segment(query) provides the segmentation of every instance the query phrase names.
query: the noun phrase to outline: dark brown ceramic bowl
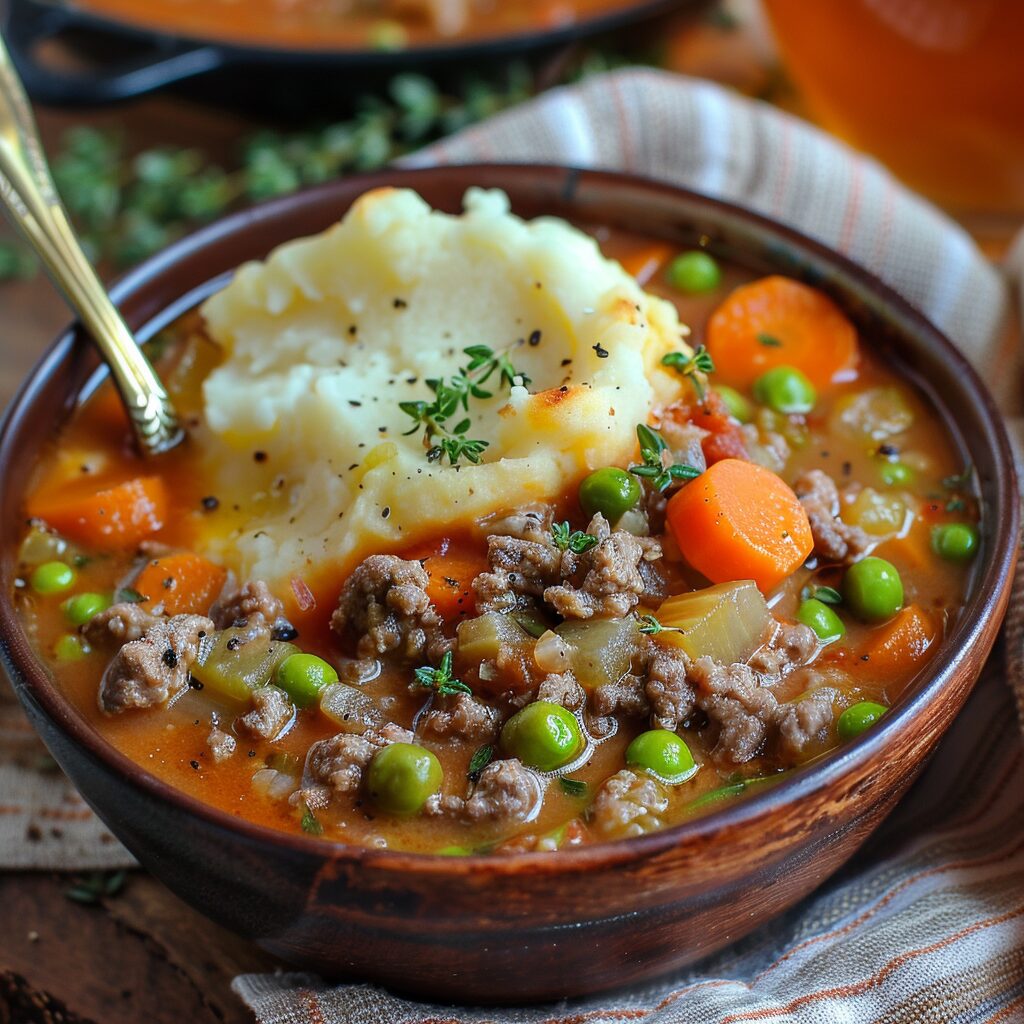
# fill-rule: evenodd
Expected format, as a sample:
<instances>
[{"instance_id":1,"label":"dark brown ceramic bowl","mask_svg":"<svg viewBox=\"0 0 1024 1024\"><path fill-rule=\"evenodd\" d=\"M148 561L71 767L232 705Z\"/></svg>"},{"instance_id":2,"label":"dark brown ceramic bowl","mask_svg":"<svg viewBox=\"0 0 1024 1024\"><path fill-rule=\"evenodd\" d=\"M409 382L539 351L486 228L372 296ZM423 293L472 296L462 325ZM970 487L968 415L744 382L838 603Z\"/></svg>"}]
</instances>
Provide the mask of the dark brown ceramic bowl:
<instances>
[{"instance_id":1,"label":"dark brown ceramic bowl","mask_svg":"<svg viewBox=\"0 0 1024 1024\"><path fill-rule=\"evenodd\" d=\"M876 728L813 767L745 802L654 835L560 853L457 858L374 851L268 831L203 805L162 783L112 748L66 703L36 656L11 604L14 557L28 475L96 363L80 332L72 329L49 350L12 405L0 441L2 577L0 588L3 662L37 730L84 796L141 863L190 904L288 960L336 976L376 981L410 993L464 1002L525 1001L576 995L640 981L692 961L736 940L810 892L851 855L900 799L966 698L996 637L1006 604L1018 537L1017 492L1009 448L995 408L972 369L938 331L871 276L819 245L749 212L681 190L625 176L542 167L490 167L383 173L299 194L226 219L173 247L122 280L114 295L141 339L220 285L232 268L293 237L319 231L338 219L363 190L381 184L409 185L437 207L456 212L467 185L502 186L521 215L553 214L637 230L686 246L707 235L712 250L759 271L775 270L811 281L832 295L934 405L979 477L984 538L965 608L927 670Z\"/></svg>"}]
</instances>

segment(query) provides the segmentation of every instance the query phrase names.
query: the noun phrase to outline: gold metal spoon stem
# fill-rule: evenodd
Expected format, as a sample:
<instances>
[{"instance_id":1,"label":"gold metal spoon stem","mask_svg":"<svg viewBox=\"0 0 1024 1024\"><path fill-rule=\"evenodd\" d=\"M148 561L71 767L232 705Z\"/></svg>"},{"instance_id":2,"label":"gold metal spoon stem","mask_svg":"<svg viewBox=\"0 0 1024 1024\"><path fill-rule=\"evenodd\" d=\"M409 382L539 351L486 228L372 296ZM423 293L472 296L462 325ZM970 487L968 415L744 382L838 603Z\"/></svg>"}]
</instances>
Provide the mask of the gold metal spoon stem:
<instances>
[{"instance_id":1,"label":"gold metal spoon stem","mask_svg":"<svg viewBox=\"0 0 1024 1024\"><path fill-rule=\"evenodd\" d=\"M174 408L158 376L132 336L81 249L50 174L29 104L4 42L0 38L0 198L13 222L42 260L46 270L99 347L127 409L141 450L146 454L159 454L175 446L183 437Z\"/></svg>"}]
</instances>

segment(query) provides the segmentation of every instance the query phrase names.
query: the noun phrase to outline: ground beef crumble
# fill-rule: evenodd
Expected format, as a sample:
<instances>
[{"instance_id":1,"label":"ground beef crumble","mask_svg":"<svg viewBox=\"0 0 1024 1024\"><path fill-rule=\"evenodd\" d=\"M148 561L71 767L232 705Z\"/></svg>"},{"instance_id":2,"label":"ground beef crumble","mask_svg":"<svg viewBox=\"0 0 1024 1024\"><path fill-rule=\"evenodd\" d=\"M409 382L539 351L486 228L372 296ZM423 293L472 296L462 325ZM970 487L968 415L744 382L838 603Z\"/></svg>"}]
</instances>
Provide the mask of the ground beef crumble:
<instances>
[{"instance_id":1,"label":"ground beef crumble","mask_svg":"<svg viewBox=\"0 0 1024 1024\"><path fill-rule=\"evenodd\" d=\"M82 628L83 635L90 644L100 646L113 640L122 644L140 639L146 631L161 621L161 617L153 614L137 603L119 602L93 616Z\"/></svg>"},{"instance_id":2,"label":"ground beef crumble","mask_svg":"<svg viewBox=\"0 0 1024 1024\"><path fill-rule=\"evenodd\" d=\"M298 795L310 809L325 807L334 794L352 794L358 791L365 771L373 757L381 748L393 743L414 743L414 736L410 731L391 722L378 729L368 729L362 734L341 733L313 744L308 751L304 771L303 786Z\"/></svg>"},{"instance_id":3,"label":"ground beef crumble","mask_svg":"<svg viewBox=\"0 0 1024 1024\"><path fill-rule=\"evenodd\" d=\"M501 718L497 709L468 694L460 693L452 696L435 697L433 705L419 718L419 729L425 734L462 741L480 743L492 740L496 737Z\"/></svg>"},{"instance_id":4,"label":"ground beef crumble","mask_svg":"<svg viewBox=\"0 0 1024 1024\"><path fill-rule=\"evenodd\" d=\"M847 524L839 517L840 505L838 488L832 478L821 470L813 469L802 474L793 484L793 489L807 513L814 542L815 553L821 558L830 562L852 563L872 547L873 541L861 528Z\"/></svg>"},{"instance_id":5,"label":"ground beef crumble","mask_svg":"<svg viewBox=\"0 0 1024 1024\"><path fill-rule=\"evenodd\" d=\"M669 801L663 786L651 777L639 775L628 769L623 769L602 783L588 812L589 822L596 833L606 838L617 838L637 836L660 829L665 824L662 817L668 808Z\"/></svg>"},{"instance_id":6,"label":"ground beef crumble","mask_svg":"<svg viewBox=\"0 0 1024 1024\"><path fill-rule=\"evenodd\" d=\"M283 618L284 608L282 602L272 594L267 584L263 580L247 581L240 587L227 589L215 602L210 610L210 616L218 629L225 629L235 625L254 625L272 628Z\"/></svg>"},{"instance_id":7,"label":"ground beef crumble","mask_svg":"<svg viewBox=\"0 0 1024 1024\"><path fill-rule=\"evenodd\" d=\"M108 666L100 684L99 697L100 708L109 715L133 708L148 708L164 703L188 685L189 669L197 659L201 638L214 629L211 619L196 615L180 615L167 619L156 620L139 638L125 643Z\"/></svg>"},{"instance_id":8,"label":"ground beef crumble","mask_svg":"<svg viewBox=\"0 0 1024 1024\"><path fill-rule=\"evenodd\" d=\"M343 586L338 605L331 619L331 629L340 636L350 633L358 636L357 652L362 659L391 654L405 659L438 661L451 644L443 635L441 619L435 610L426 591L429 579L421 563L390 555L374 555L361 562Z\"/></svg>"},{"instance_id":9,"label":"ground beef crumble","mask_svg":"<svg viewBox=\"0 0 1024 1024\"><path fill-rule=\"evenodd\" d=\"M283 691L274 686L263 686L252 691L252 709L237 720L237 728L253 736L269 740L274 740L283 733L295 715L295 707Z\"/></svg>"}]
</instances>

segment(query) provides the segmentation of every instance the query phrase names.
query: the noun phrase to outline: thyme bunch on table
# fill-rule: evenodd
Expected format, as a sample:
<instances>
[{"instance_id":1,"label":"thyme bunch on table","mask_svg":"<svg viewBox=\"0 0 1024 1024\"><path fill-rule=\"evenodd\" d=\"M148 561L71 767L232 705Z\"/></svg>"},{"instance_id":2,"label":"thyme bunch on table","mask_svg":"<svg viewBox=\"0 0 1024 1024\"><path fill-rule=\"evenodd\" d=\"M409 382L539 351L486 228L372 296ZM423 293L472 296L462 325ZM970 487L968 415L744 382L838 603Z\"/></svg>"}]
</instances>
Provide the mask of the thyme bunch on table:
<instances>
[{"instance_id":1,"label":"thyme bunch on table","mask_svg":"<svg viewBox=\"0 0 1024 1024\"><path fill-rule=\"evenodd\" d=\"M90 259L105 271L127 268L153 254L193 228L250 203L288 194L306 186L327 182L351 172L372 171L428 143L477 122L530 97L535 89L533 72L525 62L511 62L489 77L470 77L445 91L429 78L409 72L395 76L381 94L364 95L354 102L351 115L344 120L287 133L270 129L259 130L241 141L237 165L221 166L196 147L162 146L134 153L123 132L76 126L65 133L51 161L55 182ZM19 241L0 238L0 281L33 278L38 268L35 258ZM581 78L624 62L593 50L565 72L560 81Z\"/></svg>"}]
</instances>

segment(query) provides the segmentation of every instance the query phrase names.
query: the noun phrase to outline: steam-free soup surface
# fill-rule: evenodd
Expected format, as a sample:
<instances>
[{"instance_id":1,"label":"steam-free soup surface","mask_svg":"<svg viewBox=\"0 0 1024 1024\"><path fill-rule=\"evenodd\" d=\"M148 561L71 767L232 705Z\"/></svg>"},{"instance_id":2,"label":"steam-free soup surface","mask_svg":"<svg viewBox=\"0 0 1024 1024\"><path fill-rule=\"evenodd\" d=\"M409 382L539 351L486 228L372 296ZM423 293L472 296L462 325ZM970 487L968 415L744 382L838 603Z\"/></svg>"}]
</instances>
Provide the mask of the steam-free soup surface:
<instances>
[{"instance_id":1,"label":"steam-free soup surface","mask_svg":"<svg viewBox=\"0 0 1024 1024\"><path fill-rule=\"evenodd\" d=\"M275 592L233 577L196 551L197 538L234 529L238 518L204 460L201 383L222 358L193 312L157 339L159 366L190 426L190 442L151 465L136 458L116 397L106 383L81 407L38 472L22 551L21 613L37 649L72 704L108 741L152 774L226 813L273 828L380 847L451 854L556 849L642 834L703 814L771 785L874 726L928 662L959 613L979 541L972 483L939 417L878 350L823 295L780 278L755 279L739 268L621 232L591 227L606 255L621 261L648 291L670 300L693 330L689 346L665 364L680 374L682 396L641 425L633 457L566 484L551 506L526 505L366 561L326 586L298 576ZM172 691L165 702L125 685L125 656L161 661ZM496 370L488 387L509 387Z\"/></svg>"}]
</instances>

